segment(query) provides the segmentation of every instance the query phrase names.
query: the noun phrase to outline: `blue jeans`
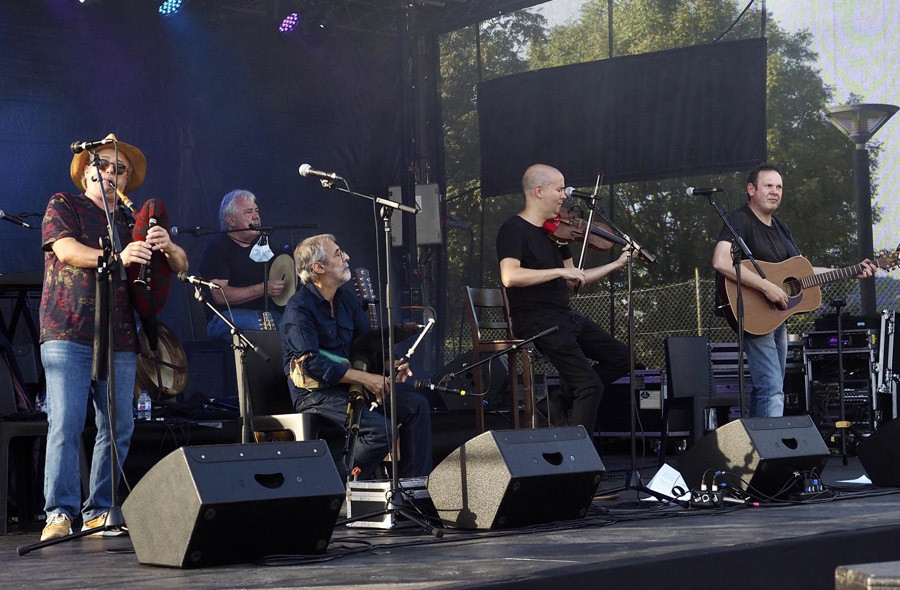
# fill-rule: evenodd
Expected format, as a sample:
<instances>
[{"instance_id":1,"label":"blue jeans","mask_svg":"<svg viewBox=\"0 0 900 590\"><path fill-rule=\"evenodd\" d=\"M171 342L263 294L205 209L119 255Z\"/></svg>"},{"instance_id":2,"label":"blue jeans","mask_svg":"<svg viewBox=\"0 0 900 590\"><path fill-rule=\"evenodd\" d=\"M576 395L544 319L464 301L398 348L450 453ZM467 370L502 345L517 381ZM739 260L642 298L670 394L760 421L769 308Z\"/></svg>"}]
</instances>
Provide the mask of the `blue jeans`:
<instances>
[{"instance_id":1,"label":"blue jeans","mask_svg":"<svg viewBox=\"0 0 900 590\"><path fill-rule=\"evenodd\" d=\"M241 330L260 330L263 328L262 317L263 312L259 310L233 308L230 320ZM209 338L221 339L230 343L232 341L231 328L218 317L214 315L209 321L207 325L207 334ZM281 323L282 313L275 309L270 310L276 330ZM229 317L227 310L220 310L227 317Z\"/></svg>"},{"instance_id":2,"label":"blue jeans","mask_svg":"<svg viewBox=\"0 0 900 590\"><path fill-rule=\"evenodd\" d=\"M47 518L60 512L74 520L81 504L81 490L79 456L79 447L85 423L89 399L92 398L96 415L97 436L93 452L88 498L84 502L81 511L86 522L108 511L112 504L109 424L105 381L91 382L92 346L63 340L45 341L41 346L41 360L46 374L46 397L49 426L47 440L44 491ZM116 352L114 361L116 390L116 441L119 465L123 464L127 455L134 426L133 413L134 386L137 356L132 352Z\"/></svg>"},{"instance_id":3,"label":"blue jeans","mask_svg":"<svg viewBox=\"0 0 900 590\"><path fill-rule=\"evenodd\" d=\"M786 366L787 344L787 334L786 325L782 324L772 332L758 336L745 334L744 347L753 384L749 402L749 417L779 417L783 415L784 405L784 397L783 386Z\"/></svg>"},{"instance_id":4,"label":"blue jeans","mask_svg":"<svg viewBox=\"0 0 900 590\"><path fill-rule=\"evenodd\" d=\"M432 470L432 446L430 405L426 397L415 392L397 389L395 393L397 404L397 416L400 427L398 476L405 478L425 476ZM372 412L368 401L363 401L355 451L354 462L360 469L360 479L371 479L373 473L390 449L387 420L385 406L380 406ZM308 392L299 398L295 406L296 411L317 414L342 427L345 423L348 401L347 385Z\"/></svg>"}]
</instances>

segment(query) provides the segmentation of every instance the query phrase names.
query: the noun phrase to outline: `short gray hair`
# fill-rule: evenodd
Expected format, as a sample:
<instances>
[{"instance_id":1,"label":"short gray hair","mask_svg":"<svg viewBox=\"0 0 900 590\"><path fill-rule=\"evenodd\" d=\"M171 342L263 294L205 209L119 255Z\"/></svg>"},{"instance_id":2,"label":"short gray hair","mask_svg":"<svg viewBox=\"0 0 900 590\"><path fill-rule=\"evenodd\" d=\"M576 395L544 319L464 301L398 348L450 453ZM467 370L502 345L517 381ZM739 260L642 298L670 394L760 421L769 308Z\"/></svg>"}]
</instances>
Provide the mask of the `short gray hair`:
<instances>
[{"instance_id":1,"label":"short gray hair","mask_svg":"<svg viewBox=\"0 0 900 590\"><path fill-rule=\"evenodd\" d=\"M337 242L333 234L319 234L305 239L295 248L294 253L295 267L297 274L304 285L311 282L316 278L316 274L312 269L313 263L325 260L329 255L325 249L325 245L328 241Z\"/></svg>"},{"instance_id":2,"label":"short gray hair","mask_svg":"<svg viewBox=\"0 0 900 590\"><path fill-rule=\"evenodd\" d=\"M224 231L230 229L230 227L227 221L227 215L236 215L236 203L238 199L245 198L250 199L255 205L256 199L254 194L247 190L243 189L235 189L225 195L222 200L220 205L219 214L220 229Z\"/></svg>"}]
</instances>

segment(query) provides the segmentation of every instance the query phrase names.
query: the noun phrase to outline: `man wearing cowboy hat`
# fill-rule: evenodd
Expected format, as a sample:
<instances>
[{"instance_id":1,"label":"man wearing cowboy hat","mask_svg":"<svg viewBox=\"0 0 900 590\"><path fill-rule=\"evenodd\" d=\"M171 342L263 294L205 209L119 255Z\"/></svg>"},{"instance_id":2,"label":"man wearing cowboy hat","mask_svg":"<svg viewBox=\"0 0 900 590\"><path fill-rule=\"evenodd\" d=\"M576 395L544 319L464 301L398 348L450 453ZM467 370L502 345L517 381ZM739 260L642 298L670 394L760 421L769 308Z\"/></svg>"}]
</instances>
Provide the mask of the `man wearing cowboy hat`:
<instances>
[{"instance_id":1,"label":"man wearing cowboy hat","mask_svg":"<svg viewBox=\"0 0 900 590\"><path fill-rule=\"evenodd\" d=\"M172 242L167 231L159 225L148 230L146 241L132 241L123 210L117 206L117 188L128 194L143 184L147 159L139 149L108 134L109 144L74 155L70 168L71 177L81 194L56 193L51 198L42 224L42 246L45 253L44 283L40 311L41 360L45 370L48 423L44 493L47 523L42 532L41 541L65 536L80 511L83 517L83 530L104 525L111 505L110 433L106 396L106 381L91 381L98 260L103 254L99 239L108 235L104 198L123 246L118 261L126 267L150 262L153 251L163 252L173 273L188 269L188 261L184 250ZM127 286L114 271L111 275L116 285L110 305L113 334L116 407L116 445L120 464L125 461L133 428L132 408L137 346L135 323ZM82 506L78 450L89 398L93 400L96 417L97 436L93 453L89 495ZM95 152L99 159L99 176L91 158Z\"/></svg>"}]
</instances>

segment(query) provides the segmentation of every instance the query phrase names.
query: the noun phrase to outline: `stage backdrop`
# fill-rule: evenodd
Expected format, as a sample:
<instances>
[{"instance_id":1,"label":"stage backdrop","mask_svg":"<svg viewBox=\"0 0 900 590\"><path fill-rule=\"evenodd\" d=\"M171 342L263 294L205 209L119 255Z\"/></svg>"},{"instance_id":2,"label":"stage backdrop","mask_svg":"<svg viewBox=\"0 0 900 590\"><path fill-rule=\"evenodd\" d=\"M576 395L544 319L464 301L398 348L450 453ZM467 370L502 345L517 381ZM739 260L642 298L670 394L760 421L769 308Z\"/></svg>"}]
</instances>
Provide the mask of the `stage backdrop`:
<instances>
[{"instance_id":1,"label":"stage backdrop","mask_svg":"<svg viewBox=\"0 0 900 590\"><path fill-rule=\"evenodd\" d=\"M765 159L766 53L765 38L690 47L540 70L480 82L478 96L481 153L481 189L485 197L519 192L522 173L532 163L546 163L561 169L568 183L577 186L594 185L598 172L604 172L604 184L728 171L752 166Z\"/></svg>"},{"instance_id":2,"label":"stage backdrop","mask_svg":"<svg viewBox=\"0 0 900 590\"><path fill-rule=\"evenodd\" d=\"M373 268L376 239L371 203L321 188L317 180L301 178L296 170L303 163L342 174L358 192L387 196L387 187L400 183L402 134L400 41L343 32L280 35L272 18L254 14L216 13L215 3L186 3L178 15L165 19L156 12L159 2L121 0L84 5L74 2L7 2L0 6L0 40L4 49L0 65L0 173L5 180L0 205L6 213L42 212L54 191L76 192L68 173L71 141L100 139L110 132L142 149L149 161L146 182L132 197L139 206L149 197L160 197L167 205L173 226L216 226L220 198L233 188L247 188L259 197L263 224L315 224L319 228L281 232L272 239L293 244L312 233L333 232L351 256L351 265ZM41 233L0 221L0 274L42 269ZM189 288L177 283L163 318L183 335ZM195 272L209 238L178 236Z\"/></svg>"}]
</instances>

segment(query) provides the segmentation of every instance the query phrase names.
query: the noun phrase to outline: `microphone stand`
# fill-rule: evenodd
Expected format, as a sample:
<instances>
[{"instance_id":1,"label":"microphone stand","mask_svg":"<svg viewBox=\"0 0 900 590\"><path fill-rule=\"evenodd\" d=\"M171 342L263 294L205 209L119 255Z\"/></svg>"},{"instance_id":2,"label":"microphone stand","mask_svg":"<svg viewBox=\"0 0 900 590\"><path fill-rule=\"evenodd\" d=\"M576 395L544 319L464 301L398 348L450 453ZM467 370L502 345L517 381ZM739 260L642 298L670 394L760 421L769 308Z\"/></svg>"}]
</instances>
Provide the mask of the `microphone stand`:
<instances>
[{"instance_id":1,"label":"microphone stand","mask_svg":"<svg viewBox=\"0 0 900 590\"><path fill-rule=\"evenodd\" d=\"M512 345L507 348L498 351L472 364L463 364L462 368L458 371L445 374L441 381L447 381L448 383L463 373L487 363L510 352L517 351L525 348L530 344L537 339L550 334L559 330L559 325L554 325L530 337ZM477 401L477 403L484 405L484 393L482 393L482 399ZM535 418L533 416L531 428L535 428ZM511 411L518 412L518 407L513 407ZM548 413L548 422L549 420L549 411Z\"/></svg>"},{"instance_id":2,"label":"microphone stand","mask_svg":"<svg viewBox=\"0 0 900 590\"><path fill-rule=\"evenodd\" d=\"M741 272L742 266L741 262L742 256L750 261L761 278L765 279L766 275L760 267L746 244L731 224L725 212L715 200L711 192L707 197L710 204L722 220L732 236L732 243L731 252L736 278L736 312L738 347L738 380L741 414L742 419L745 414L746 403L744 377L744 311Z\"/></svg>"},{"instance_id":3,"label":"microphone stand","mask_svg":"<svg viewBox=\"0 0 900 590\"><path fill-rule=\"evenodd\" d=\"M98 258L95 297L95 330L91 380L99 382L105 375L107 384L106 390L110 452L111 504L103 526L75 532L62 537L17 548L17 555L22 556L32 551L104 531L119 529L126 524L118 500L119 467L117 439L115 372L115 347L112 303L115 297L116 281L127 282L125 267L121 262L122 245L114 224L114 208L111 212L106 196L106 189L115 192L115 187L104 187L99 155L96 151L90 156L101 188L103 208L107 223L107 235L100 239L100 246L103 252Z\"/></svg>"},{"instance_id":4,"label":"microphone stand","mask_svg":"<svg viewBox=\"0 0 900 590\"><path fill-rule=\"evenodd\" d=\"M636 396L634 329L633 282L633 260L635 254L643 258L649 264L656 262L656 257L642 246L639 242L620 229L601 209L597 214L620 236L626 247L627 291L626 305L627 313L627 335L629 354L629 389L631 469L626 484L626 488L646 493L659 499L660 495L644 486L637 465L636 438L636 419L638 410ZM667 424L663 424L661 428L667 428ZM592 203L592 214L594 208Z\"/></svg>"},{"instance_id":5,"label":"microphone stand","mask_svg":"<svg viewBox=\"0 0 900 590\"><path fill-rule=\"evenodd\" d=\"M252 432L251 425L251 419L253 415L251 401L248 394L249 388L246 367L247 348L251 349L266 362L270 362L271 358L261 349L244 336L240 329L221 313L215 306L211 304L201 290L199 286L195 286L194 297L202 303L224 322L230 329L233 339L232 346L235 352L235 364L237 381L241 430L241 442L245 444L250 442Z\"/></svg>"},{"instance_id":6,"label":"microphone stand","mask_svg":"<svg viewBox=\"0 0 900 590\"><path fill-rule=\"evenodd\" d=\"M209 228L205 228L201 226L179 229L178 235L184 234L199 237L210 235L235 233L245 231L252 229L269 232L276 230L313 229L318 229L318 224L291 224L287 225L277 225L255 226L252 228L246 228L223 230Z\"/></svg>"},{"instance_id":7,"label":"microphone stand","mask_svg":"<svg viewBox=\"0 0 900 590\"><path fill-rule=\"evenodd\" d=\"M346 194L371 201L375 205L379 205L383 226L385 257L385 296L382 301L386 301L388 333L389 391L391 439L391 488L388 494L389 499L386 509L363 515L342 521L342 525L381 514L399 514L440 539L443 535L443 531L432 526L396 502L395 498L402 495L399 479L398 460L399 448L398 443L399 431L397 421L396 386L395 381L396 372L394 347L395 343L393 313L393 297L391 283L391 227L390 220L392 213L396 210L416 215L421 208L408 206L391 200L358 193L350 190L349 186L341 187L326 179L319 179L323 188L337 190Z\"/></svg>"}]
</instances>

